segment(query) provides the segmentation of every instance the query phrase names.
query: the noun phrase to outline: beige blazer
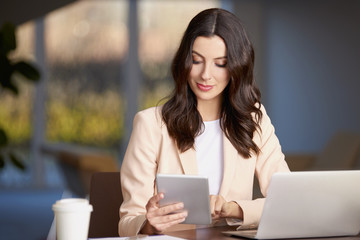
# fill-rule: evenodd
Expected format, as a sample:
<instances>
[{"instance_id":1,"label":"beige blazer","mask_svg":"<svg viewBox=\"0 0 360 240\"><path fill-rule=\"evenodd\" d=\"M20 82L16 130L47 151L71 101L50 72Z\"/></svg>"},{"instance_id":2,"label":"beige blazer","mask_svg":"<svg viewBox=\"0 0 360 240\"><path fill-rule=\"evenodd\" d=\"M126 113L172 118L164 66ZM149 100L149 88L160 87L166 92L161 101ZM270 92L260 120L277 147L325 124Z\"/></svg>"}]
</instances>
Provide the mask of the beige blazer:
<instances>
[{"instance_id":1,"label":"beige blazer","mask_svg":"<svg viewBox=\"0 0 360 240\"><path fill-rule=\"evenodd\" d=\"M121 180L122 192L124 200L120 208L119 236L130 236L138 234L145 221L146 206L147 202L155 193L155 177L157 173L176 174L198 174L195 150L192 148L180 154L173 139L169 136L166 125L162 122L161 113L161 107L155 107L138 112L134 119L132 133L121 168ZM255 131L253 139L262 152L258 156L254 155L248 159L244 159L236 150L224 134L224 172L219 194L227 201L236 201L243 210L244 216L243 221L238 223L244 228L258 226L265 198L252 200L254 175L257 176L262 194L265 196L272 174L281 171L289 171L273 126L263 106L262 108L263 116L260 126L262 131ZM192 226L181 224L176 227L194 228ZM235 223L231 219L227 219L228 224Z\"/></svg>"}]
</instances>

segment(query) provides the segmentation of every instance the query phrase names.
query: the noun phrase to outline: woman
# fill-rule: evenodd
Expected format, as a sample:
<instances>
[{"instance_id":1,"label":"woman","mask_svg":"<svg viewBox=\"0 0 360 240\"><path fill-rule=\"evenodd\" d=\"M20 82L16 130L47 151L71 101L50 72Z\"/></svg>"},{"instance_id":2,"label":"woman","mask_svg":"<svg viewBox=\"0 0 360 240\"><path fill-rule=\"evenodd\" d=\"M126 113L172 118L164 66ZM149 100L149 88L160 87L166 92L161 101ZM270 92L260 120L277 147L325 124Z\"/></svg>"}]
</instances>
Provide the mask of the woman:
<instances>
[{"instance_id":1,"label":"woman","mask_svg":"<svg viewBox=\"0 0 360 240\"><path fill-rule=\"evenodd\" d=\"M120 208L119 236L131 236L139 233L156 234L183 228L196 227L178 223L185 220L187 213L179 203L160 208L157 202L164 197L164 193L157 193L155 187L155 177L157 173L176 174L201 174L209 177L210 203L213 222L239 225L243 228L257 227L265 199L252 200L252 192L254 175L258 178L262 194L266 197L266 192L272 173L280 171L289 171L278 140L274 133L274 129L260 101L260 93L255 84L253 73L254 65L254 53L253 48L241 23L232 13L221 9L209 9L201 12L192 19L185 32L172 64L172 73L175 83L175 89L167 102L162 106L151 108L140 112L135 116L132 135L121 168L121 182L124 201Z\"/></svg>"}]
</instances>

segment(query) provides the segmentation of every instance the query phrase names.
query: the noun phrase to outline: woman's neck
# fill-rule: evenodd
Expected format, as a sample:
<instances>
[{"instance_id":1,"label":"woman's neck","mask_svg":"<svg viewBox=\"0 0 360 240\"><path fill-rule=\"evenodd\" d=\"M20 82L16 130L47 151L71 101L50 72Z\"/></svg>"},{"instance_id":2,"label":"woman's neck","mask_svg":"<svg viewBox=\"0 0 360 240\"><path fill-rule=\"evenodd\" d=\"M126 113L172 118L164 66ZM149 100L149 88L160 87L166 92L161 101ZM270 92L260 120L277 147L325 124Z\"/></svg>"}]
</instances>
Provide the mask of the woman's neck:
<instances>
[{"instance_id":1,"label":"woman's neck","mask_svg":"<svg viewBox=\"0 0 360 240\"><path fill-rule=\"evenodd\" d=\"M212 121L216 120L220 118L220 114L221 108L220 102L216 101L199 101L197 107L198 110L201 116L203 121Z\"/></svg>"}]
</instances>

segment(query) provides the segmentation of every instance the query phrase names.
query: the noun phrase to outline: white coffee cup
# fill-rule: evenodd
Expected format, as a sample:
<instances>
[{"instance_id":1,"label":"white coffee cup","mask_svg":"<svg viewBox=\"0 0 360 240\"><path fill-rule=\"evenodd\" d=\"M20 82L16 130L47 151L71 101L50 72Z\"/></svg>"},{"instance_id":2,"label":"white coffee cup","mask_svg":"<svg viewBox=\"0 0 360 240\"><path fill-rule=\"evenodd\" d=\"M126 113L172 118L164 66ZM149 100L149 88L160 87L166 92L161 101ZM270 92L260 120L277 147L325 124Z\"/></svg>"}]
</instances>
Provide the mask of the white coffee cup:
<instances>
[{"instance_id":1,"label":"white coffee cup","mask_svg":"<svg viewBox=\"0 0 360 240\"><path fill-rule=\"evenodd\" d=\"M56 232L57 240L88 240L88 234L90 218L90 215L93 209L88 200L79 198L68 198L59 200L52 206L55 216L56 228Z\"/></svg>"}]
</instances>

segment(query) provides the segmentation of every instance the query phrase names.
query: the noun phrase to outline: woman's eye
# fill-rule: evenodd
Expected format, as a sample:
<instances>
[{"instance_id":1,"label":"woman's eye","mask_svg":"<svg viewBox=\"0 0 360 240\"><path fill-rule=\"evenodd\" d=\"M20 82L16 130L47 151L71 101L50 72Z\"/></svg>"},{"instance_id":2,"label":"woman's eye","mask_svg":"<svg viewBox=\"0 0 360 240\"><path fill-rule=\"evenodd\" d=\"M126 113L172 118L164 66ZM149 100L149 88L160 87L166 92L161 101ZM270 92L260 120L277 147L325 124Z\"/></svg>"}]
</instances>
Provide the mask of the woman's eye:
<instances>
[{"instance_id":1,"label":"woman's eye","mask_svg":"<svg viewBox=\"0 0 360 240\"><path fill-rule=\"evenodd\" d=\"M193 59L193 64L197 64L201 63L201 61Z\"/></svg>"},{"instance_id":2,"label":"woman's eye","mask_svg":"<svg viewBox=\"0 0 360 240\"><path fill-rule=\"evenodd\" d=\"M222 64L219 63L214 64L219 67L225 68L227 65L227 63L220 63Z\"/></svg>"}]
</instances>

